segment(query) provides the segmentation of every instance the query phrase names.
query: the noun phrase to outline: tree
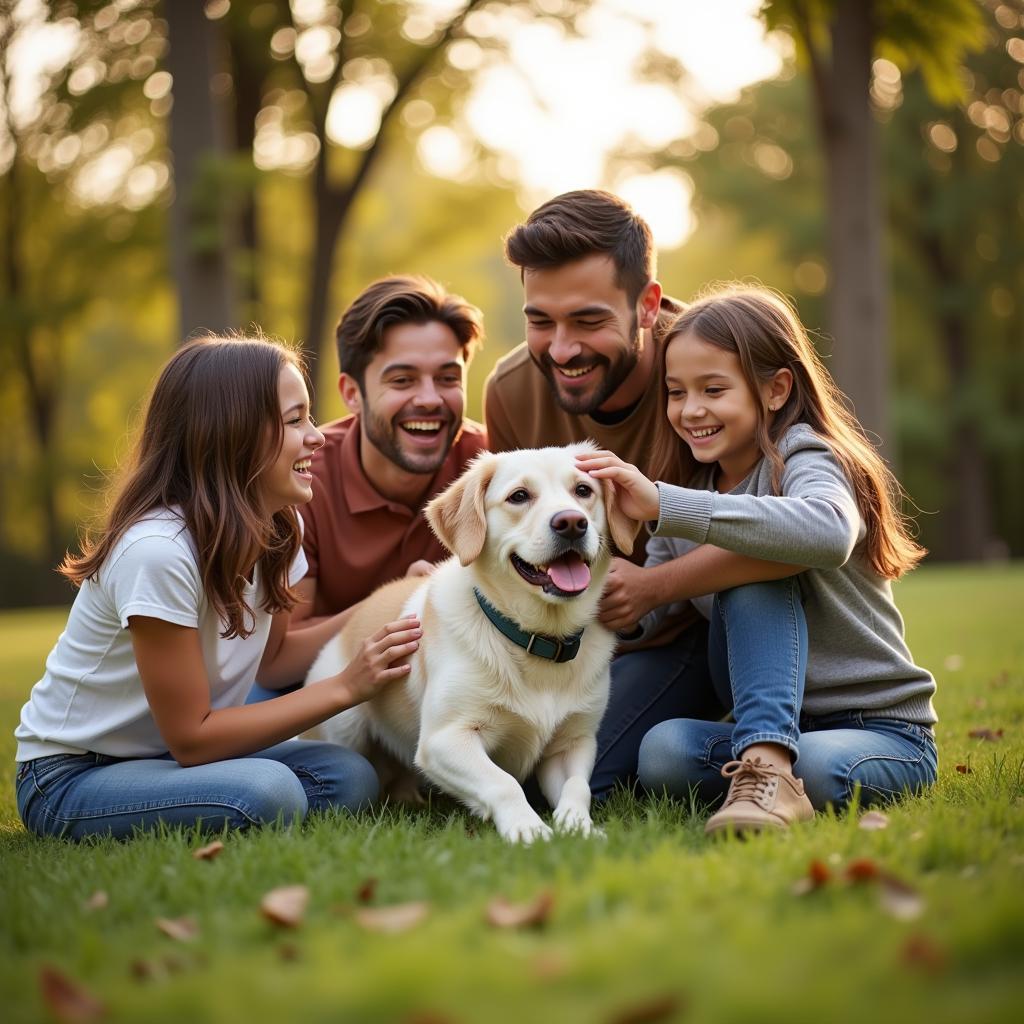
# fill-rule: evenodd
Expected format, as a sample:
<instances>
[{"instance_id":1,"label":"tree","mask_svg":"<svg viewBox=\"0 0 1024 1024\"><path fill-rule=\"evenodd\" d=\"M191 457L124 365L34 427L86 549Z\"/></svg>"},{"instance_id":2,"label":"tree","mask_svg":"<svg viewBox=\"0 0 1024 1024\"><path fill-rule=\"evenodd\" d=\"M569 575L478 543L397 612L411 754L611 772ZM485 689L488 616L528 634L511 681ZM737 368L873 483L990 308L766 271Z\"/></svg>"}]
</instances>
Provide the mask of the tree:
<instances>
[{"instance_id":1,"label":"tree","mask_svg":"<svg viewBox=\"0 0 1024 1024\"><path fill-rule=\"evenodd\" d=\"M135 246L151 242L151 203L160 173L146 162L155 139L143 122L142 81L155 72L162 43L151 34L152 4L142 3L125 16L113 4L53 2L40 11L6 2L0 6L0 144L0 325L6 381L4 410L11 450L5 453L3 474L19 481L19 487L0 494L5 506L3 547L37 551L46 567L60 560L69 539L60 507L65 451L57 438L69 395L81 398L66 378L73 323L107 282L119 280ZM37 97L15 109L15 53L25 33L67 45L67 59L47 66ZM114 152L121 176L99 173L102 158ZM46 581L32 581L38 591L46 592ZM132 171L142 168L143 177L131 180Z\"/></svg>"},{"instance_id":2,"label":"tree","mask_svg":"<svg viewBox=\"0 0 1024 1024\"><path fill-rule=\"evenodd\" d=\"M935 0L927 5L901 0L766 0L761 9L769 28L789 30L810 70L816 124L825 159L825 193L828 225L829 327L834 340L833 365L837 381L851 399L862 424L884 442L888 435L889 360L886 333L887 314L886 271L876 134L871 105L872 62L876 55L891 55L900 66L920 65L935 96L948 100L958 96L958 70L964 54L982 43L981 19L976 0Z\"/></svg>"}]
</instances>

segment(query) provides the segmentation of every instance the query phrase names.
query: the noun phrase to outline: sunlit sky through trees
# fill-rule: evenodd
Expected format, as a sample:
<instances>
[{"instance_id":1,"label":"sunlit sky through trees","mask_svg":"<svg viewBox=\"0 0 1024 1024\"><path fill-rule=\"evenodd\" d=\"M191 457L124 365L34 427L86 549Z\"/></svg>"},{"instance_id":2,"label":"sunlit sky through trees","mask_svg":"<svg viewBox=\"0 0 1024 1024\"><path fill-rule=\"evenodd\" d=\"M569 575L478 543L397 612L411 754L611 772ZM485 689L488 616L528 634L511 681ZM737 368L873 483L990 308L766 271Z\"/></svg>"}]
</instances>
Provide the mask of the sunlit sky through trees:
<instances>
[{"instance_id":1,"label":"sunlit sky through trees","mask_svg":"<svg viewBox=\"0 0 1024 1024\"><path fill-rule=\"evenodd\" d=\"M402 114L407 127L420 132L416 153L426 169L439 176L464 181L488 174L502 184L514 182L527 208L566 189L603 186L621 193L650 221L661 249L678 247L691 232L690 180L679 170L650 170L660 148L689 135L701 146L696 115L711 102L733 100L744 85L778 74L788 41L766 35L757 13L760 0L597 0L572 35L556 17L538 17L522 6L486 6L468 15L465 37L450 46L447 59L457 70L473 72L473 86L451 120L437 120L427 101L412 99ZM43 74L67 62L77 42L75 23L43 24L40 0L19 0L18 22L36 26L18 34L12 56L16 76L10 101L17 122L31 121ZM100 149L78 174L74 190L82 202L109 202L115 197L133 208L146 204L167 182L166 168L152 162L139 163L130 141ZM346 77L333 96L326 129L333 142L357 148L370 144L379 126L381 109L393 96L393 80L386 71L368 69L358 82ZM319 23L323 0L291 0L298 32L279 45L292 48L310 80L329 78L333 48L332 32ZM260 169L305 169L315 156L315 139L300 132L286 132L274 117L265 117L257 132L254 157ZM402 31L412 40L428 38L436 22L448 18L463 0L421 0L412 4ZM173 88L169 75L157 67L143 85L147 98L159 100ZM211 17L225 14L229 0L213 0L206 6ZM537 6L557 17L564 0L542 0ZM642 159L607 161L612 152L642 154ZM660 69L643 73L650 53L657 53ZM469 37L502 41L502 48L486 47ZM476 157L482 148L494 157L484 165ZM71 82L72 91L87 91L89 82ZM684 73L673 75L674 60Z\"/></svg>"}]
</instances>

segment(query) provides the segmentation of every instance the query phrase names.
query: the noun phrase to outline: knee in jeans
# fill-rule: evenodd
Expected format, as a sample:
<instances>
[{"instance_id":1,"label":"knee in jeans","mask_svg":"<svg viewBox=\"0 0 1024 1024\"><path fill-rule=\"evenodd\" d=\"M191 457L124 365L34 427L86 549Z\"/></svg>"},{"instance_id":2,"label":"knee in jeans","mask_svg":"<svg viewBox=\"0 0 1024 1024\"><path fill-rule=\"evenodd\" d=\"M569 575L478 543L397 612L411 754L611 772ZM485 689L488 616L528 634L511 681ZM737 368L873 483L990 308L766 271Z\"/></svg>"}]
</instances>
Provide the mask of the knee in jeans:
<instances>
[{"instance_id":1,"label":"knee in jeans","mask_svg":"<svg viewBox=\"0 0 1024 1024\"><path fill-rule=\"evenodd\" d=\"M691 786L699 780L699 755L698 740L691 736L687 719L676 719L660 723L648 731L641 742L638 757L638 780L647 791L657 794L665 792L675 796L686 796Z\"/></svg>"},{"instance_id":2,"label":"knee in jeans","mask_svg":"<svg viewBox=\"0 0 1024 1024\"><path fill-rule=\"evenodd\" d=\"M379 782L376 772L368 760L356 752L337 746L336 765L332 773L333 793L328 794L329 803L353 812L373 804L379 797Z\"/></svg>"},{"instance_id":3,"label":"knee in jeans","mask_svg":"<svg viewBox=\"0 0 1024 1024\"><path fill-rule=\"evenodd\" d=\"M717 593L716 600L726 612L734 614L757 610L760 604L768 597L787 596L796 585L795 577L745 584Z\"/></svg>"},{"instance_id":4,"label":"knee in jeans","mask_svg":"<svg viewBox=\"0 0 1024 1024\"><path fill-rule=\"evenodd\" d=\"M287 766L271 760L250 759L245 761L245 782L239 796L241 806L245 813L260 823L272 823L280 816L286 822L305 819L308 808L308 802L304 788L298 778Z\"/></svg>"}]
</instances>

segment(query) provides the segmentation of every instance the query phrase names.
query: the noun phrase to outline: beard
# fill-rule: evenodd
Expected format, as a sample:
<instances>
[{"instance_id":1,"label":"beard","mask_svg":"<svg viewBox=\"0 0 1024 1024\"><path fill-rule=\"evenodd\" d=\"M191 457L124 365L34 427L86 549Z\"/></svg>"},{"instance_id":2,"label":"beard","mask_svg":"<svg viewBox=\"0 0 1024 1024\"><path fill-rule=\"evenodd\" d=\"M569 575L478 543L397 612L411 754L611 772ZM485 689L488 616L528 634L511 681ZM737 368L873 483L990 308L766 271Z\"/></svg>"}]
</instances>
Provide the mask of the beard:
<instances>
[{"instance_id":1,"label":"beard","mask_svg":"<svg viewBox=\"0 0 1024 1024\"><path fill-rule=\"evenodd\" d=\"M401 428L395 420L388 421L369 409L363 418L363 427L366 437L383 456L406 472L422 475L433 475L444 462L461 427L461 420L457 418L446 408L443 413L448 419L448 423L441 426L438 435L447 435L440 449L433 452L406 451L401 442ZM428 413L424 416L431 419L437 413Z\"/></svg>"},{"instance_id":2,"label":"beard","mask_svg":"<svg viewBox=\"0 0 1024 1024\"><path fill-rule=\"evenodd\" d=\"M598 411L614 394L637 366L642 348L642 338L638 328L638 318L634 311L631 326L632 345L619 351L614 358L600 355L579 356L563 364L555 364L548 352L532 359L546 379L556 403L566 412L573 415L590 415ZM587 378L589 387L585 389L565 391L565 378L559 376L559 368L572 370L593 368Z\"/></svg>"}]
</instances>

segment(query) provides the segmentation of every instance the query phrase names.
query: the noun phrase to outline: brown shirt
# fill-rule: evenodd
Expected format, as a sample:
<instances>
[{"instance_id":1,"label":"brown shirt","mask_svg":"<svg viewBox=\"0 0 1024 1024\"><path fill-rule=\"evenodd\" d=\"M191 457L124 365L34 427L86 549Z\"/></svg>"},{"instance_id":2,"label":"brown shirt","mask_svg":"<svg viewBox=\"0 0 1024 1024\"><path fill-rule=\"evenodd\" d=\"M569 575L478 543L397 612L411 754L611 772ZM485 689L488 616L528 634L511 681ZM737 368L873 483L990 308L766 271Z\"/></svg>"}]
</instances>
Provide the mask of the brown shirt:
<instances>
[{"instance_id":1,"label":"brown shirt","mask_svg":"<svg viewBox=\"0 0 1024 1024\"><path fill-rule=\"evenodd\" d=\"M313 499L301 508L305 530L303 544L309 567L307 577L317 578L317 597L312 615L336 614L367 597L377 586L404 575L411 563L420 559L437 562L449 554L435 537L421 512L424 504L454 481L476 454L487 447L483 426L467 419L448 456L431 481L420 506L412 508L381 496L363 472L359 452L360 435L357 416L350 416L322 427L326 442L313 459Z\"/></svg>"}]
</instances>

